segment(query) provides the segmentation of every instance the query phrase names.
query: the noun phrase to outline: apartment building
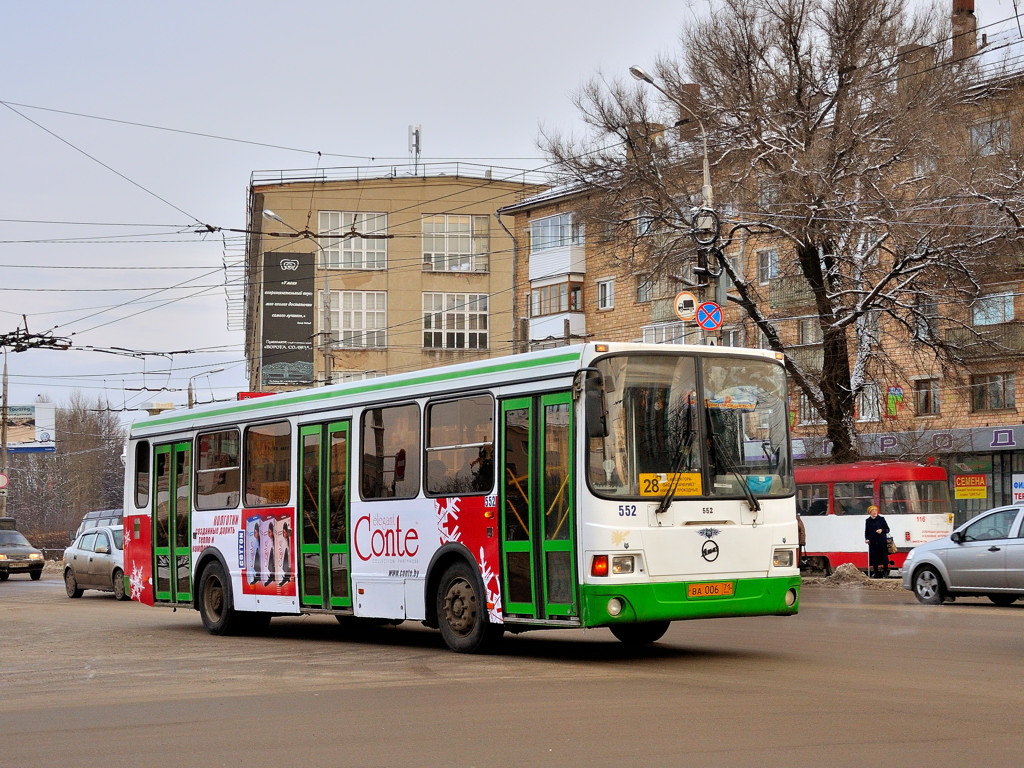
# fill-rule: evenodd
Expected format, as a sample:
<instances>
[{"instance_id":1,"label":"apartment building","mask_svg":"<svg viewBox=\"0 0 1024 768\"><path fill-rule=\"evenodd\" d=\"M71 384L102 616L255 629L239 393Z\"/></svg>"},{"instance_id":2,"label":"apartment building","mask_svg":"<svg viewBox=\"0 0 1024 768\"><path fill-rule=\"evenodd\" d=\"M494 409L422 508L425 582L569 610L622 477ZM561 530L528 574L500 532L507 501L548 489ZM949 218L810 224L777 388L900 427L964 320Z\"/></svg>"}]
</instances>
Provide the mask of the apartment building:
<instances>
[{"instance_id":1,"label":"apartment building","mask_svg":"<svg viewBox=\"0 0 1024 768\"><path fill-rule=\"evenodd\" d=\"M497 211L503 206L544 189L521 171L466 165L419 164L408 166L255 172L249 185L245 296L246 354L250 387L254 391L278 391L367 378L454 362L508 354L514 347L512 296L514 241Z\"/></svg>"},{"instance_id":2,"label":"apartment building","mask_svg":"<svg viewBox=\"0 0 1024 768\"><path fill-rule=\"evenodd\" d=\"M868 312L845 332L873 344L879 353L867 359L854 409L860 453L867 457L934 461L946 467L951 478L973 476L955 502L959 518L1014 498L1014 488L1024 487L1024 390L1017 391L1024 382L1024 255L1003 243L982 254L981 282L972 293L950 290L942 279L920 289L913 311L901 319L895 311ZM736 295L726 276L709 281L695 277L696 244L680 243L678 258L661 262L676 265L646 275L634 255L645 218L637 211L617 229L592 222L592 190L578 187L550 190L505 207L519 248L514 302L524 347L551 346L584 339L770 347L771 343L729 296ZM1003 164L1009 173L1022 148L1024 78L1004 64L1015 59L1004 40L979 38L971 0L957 0L954 4L952 60L976 59L977 68L964 70L981 79L999 78L999 87L963 104L961 121L950 127L951 140L962 141L975 168ZM792 245L767 233L741 231L731 239L724 255L746 283L788 353L810 376L819 376L825 364L821 322ZM790 404L795 456L805 461L823 461L831 454L822 419L795 386ZM715 300L722 306L723 325L709 332L677 313L677 296L685 291L698 301ZM964 172L947 166L950 159L921 152L895 171L925 187L944 173ZM771 210L773 189L745 189L746 199L725 200L715 207L725 223L740 221L744 211ZM902 73L899 88L915 87L914 73L937 65L934 51L906 51L911 67ZM955 344L960 362L955 368L927 352L929 338ZM866 286L885 275L886 263L867 259L861 277ZM986 44L1000 56L986 60ZM665 237L655 226L646 237ZM985 477L983 495L978 488L979 476Z\"/></svg>"}]
</instances>

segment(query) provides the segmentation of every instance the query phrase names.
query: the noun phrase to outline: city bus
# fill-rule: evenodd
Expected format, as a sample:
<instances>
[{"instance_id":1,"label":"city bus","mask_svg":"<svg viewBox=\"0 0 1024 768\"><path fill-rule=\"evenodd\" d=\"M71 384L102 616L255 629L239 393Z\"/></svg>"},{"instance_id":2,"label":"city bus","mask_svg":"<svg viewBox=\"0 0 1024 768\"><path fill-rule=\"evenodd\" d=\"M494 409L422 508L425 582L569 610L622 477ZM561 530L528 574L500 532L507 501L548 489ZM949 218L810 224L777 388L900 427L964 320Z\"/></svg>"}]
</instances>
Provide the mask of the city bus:
<instances>
[{"instance_id":1,"label":"city bus","mask_svg":"<svg viewBox=\"0 0 1024 768\"><path fill-rule=\"evenodd\" d=\"M797 509L806 530L806 545L803 557L806 568L828 574L839 564L849 563L866 572L869 568L867 546L864 542L864 526L868 505L875 504L888 524L898 552L890 555L889 566L896 569L902 568L907 552L917 545L946 536L953 530L953 511L946 470L940 466L894 461L865 461L847 464L797 466L795 470L797 489Z\"/></svg>"},{"instance_id":2,"label":"city bus","mask_svg":"<svg viewBox=\"0 0 1024 768\"><path fill-rule=\"evenodd\" d=\"M607 628L623 643L655 643L674 620L796 614L799 606L798 538L787 414L786 377L779 357L768 351L706 346L590 343L168 412L142 419L131 427L126 456L125 558L130 597L147 605L195 608L212 635L260 631L274 615L330 614L347 628L415 620L436 629L454 652L480 652L494 648L503 634L545 628Z\"/></svg>"}]
</instances>

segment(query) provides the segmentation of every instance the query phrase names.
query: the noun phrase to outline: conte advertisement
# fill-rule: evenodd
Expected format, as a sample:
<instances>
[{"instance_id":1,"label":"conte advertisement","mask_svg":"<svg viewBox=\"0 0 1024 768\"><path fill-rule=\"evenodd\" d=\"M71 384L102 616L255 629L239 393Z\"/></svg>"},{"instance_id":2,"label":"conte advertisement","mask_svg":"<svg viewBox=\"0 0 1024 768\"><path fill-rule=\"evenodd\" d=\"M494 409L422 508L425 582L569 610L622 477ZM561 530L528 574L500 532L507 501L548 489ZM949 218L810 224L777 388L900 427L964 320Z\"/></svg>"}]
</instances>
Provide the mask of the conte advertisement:
<instances>
[{"instance_id":1,"label":"conte advertisement","mask_svg":"<svg viewBox=\"0 0 1024 768\"><path fill-rule=\"evenodd\" d=\"M313 383L314 288L314 253L284 253L264 253L263 273L262 340L262 385L272 387L276 385L309 385Z\"/></svg>"},{"instance_id":2,"label":"conte advertisement","mask_svg":"<svg viewBox=\"0 0 1024 768\"><path fill-rule=\"evenodd\" d=\"M51 403L39 403L32 405L7 405L7 445L9 453L48 452L55 452L55 405Z\"/></svg>"}]
</instances>

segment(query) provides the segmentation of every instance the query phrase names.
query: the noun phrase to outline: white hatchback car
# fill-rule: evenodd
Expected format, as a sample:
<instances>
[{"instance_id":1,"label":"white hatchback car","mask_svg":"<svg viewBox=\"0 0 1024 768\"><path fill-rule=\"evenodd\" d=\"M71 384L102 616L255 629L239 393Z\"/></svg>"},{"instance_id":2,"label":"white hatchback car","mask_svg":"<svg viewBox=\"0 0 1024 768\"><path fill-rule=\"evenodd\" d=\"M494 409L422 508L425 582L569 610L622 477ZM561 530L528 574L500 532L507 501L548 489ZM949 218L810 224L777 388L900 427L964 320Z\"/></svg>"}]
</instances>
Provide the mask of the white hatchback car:
<instances>
[{"instance_id":1,"label":"white hatchback car","mask_svg":"<svg viewBox=\"0 0 1024 768\"><path fill-rule=\"evenodd\" d=\"M997 605L1009 605L1024 595L1024 505L1009 505L988 510L960 526L947 537L920 545L909 552L901 573L903 587L912 591L921 603L936 605L957 596L984 596Z\"/></svg>"},{"instance_id":2,"label":"white hatchback car","mask_svg":"<svg viewBox=\"0 0 1024 768\"><path fill-rule=\"evenodd\" d=\"M64 552L63 569L66 591L69 598L80 598L86 588L113 592L116 599L127 600L124 575L123 526L117 525L91 528L82 532Z\"/></svg>"}]
</instances>

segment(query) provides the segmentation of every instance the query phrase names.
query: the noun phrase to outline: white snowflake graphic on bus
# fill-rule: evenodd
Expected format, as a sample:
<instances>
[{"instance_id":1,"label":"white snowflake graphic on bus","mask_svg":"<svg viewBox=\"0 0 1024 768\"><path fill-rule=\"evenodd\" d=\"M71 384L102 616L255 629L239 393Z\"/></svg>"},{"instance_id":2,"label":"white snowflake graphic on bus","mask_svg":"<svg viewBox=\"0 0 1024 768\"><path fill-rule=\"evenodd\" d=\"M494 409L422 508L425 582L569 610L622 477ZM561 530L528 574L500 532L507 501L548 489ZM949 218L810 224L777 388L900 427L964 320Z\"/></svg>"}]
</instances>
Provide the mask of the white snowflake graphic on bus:
<instances>
[{"instance_id":1,"label":"white snowflake graphic on bus","mask_svg":"<svg viewBox=\"0 0 1024 768\"><path fill-rule=\"evenodd\" d=\"M459 543L464 545L472 552L476 552L482 579L487 595L487 607L491 622L503 623L498 561L497 537L493 535L495 496L482 497L467 497L439 498L434 500L440 544ZM488 535L488 522L491 528L491 535Z\"/></svg>"}]
</instances>

